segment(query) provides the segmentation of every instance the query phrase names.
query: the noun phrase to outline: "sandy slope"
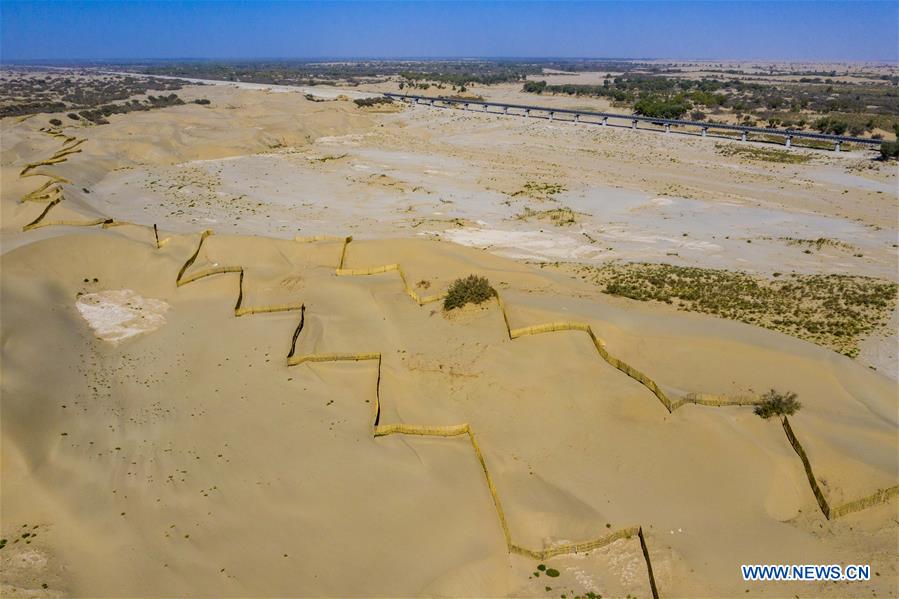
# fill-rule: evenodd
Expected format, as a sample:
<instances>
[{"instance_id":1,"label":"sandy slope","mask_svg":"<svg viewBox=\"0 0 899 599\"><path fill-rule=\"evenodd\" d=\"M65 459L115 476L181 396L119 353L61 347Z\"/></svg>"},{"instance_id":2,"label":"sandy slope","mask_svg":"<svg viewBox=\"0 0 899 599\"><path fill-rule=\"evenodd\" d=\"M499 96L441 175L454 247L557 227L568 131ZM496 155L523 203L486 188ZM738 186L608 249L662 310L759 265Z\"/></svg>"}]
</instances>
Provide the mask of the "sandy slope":
<instances>
[{"instance_id":1,"label":"sandy slope","mask_svg":"<svg viewBox=\"0 0 899 599\"><path fill-rule=\"evenodd\" d=\"M768 276L776 272L866 275L895 281L899 260L896 245L896 165L873 162L866 153L794 150L809 159L803 164L768 163L726 153L735 149L772 147L694 136L547 121L418 106L389 115L360 109L349 102L308 102L298 93L267 93L213 86L185 89L184 97L209 96L211 107L189 106L113 118L110 125L87 129L66 128L67 133L89 136L80 153L54 170L78 174L80 184L67 186L66 199L87 214L155 224L184 234L211 226L221 232L291 237L298 235L435 236L521 260L586 262L645 261L746 271ZM859 361L899 378L899 343L890 326L863 342ZM4 122L4 146L12 157L51 150L37 130L43 120L35 118L16 126ZM0 236L6 248L18 244L18 224L34 217L39 207L5 204ZM476 91L490 97L521 101L517 88L499 86ZM573 220L559 227L542 212L570 208ZM794 241L821 238L835 242L811 251ZM555 194L521 193L532 184L559 186ZM10 187L20 185L12 171L4 179ZM558 97L539 101L571 103L575 100ZM28 238L52 233L40 229Z\"/></svg>"},{"instance_id":2,"label":"sandy slope","mask_svg":"<svg viewBox=\"0 0 899 599\"><path fill-rule=\"evenodd\" d=\"M789 422L804 447L826 500L834 507L898 484L895 382L847 358L783 335L713 318L658 310L601 295L588 285L472 248L426 239L298 240L216 234L201 241L200 227L177 233L164 226L159 246L147 219L139 226L22 228L42 207L15 203L30 187L15 177L25 164L56 152L60 143L26 122L3 123L2 388L2 536L9 542L0 552L4 597L38 593L84 596L362 596L463 595L468 596L651 595L646 558L636 533L590 552L536 559L509 551L495 502L500 501L513 545L534 553L640 526L661 596L896 595L896 501L826 520L780 421L759 419L749 406L714 407L688 404L670 413L653 390L604 361L585 332L567 331L513 337L510 331L546 322L573 321L587 323L611 355L648 375L671 399L704 393L736 398L756 395L772 387L797 392L805 407ZM340 103L307 103L289 94L238 93L245 117L225 117L226 108L180 107L176 119L155 115L87 130L90 151L42 169L72 180L58 209L73 219L106 218L79 188L92 186L113 168L160 165L262 151L264 144L289 134L293 145L371 127L371 117ZM409 285L420 295L440 294L454 278L474 272L489 277L503 299L506 316L496 302L444 316L438 302L419 305L405 292L398 272L337 277L340 262L346 271L400 263ZM869 563L876 574L869 583L743 583L738 572L741 563ZM128 301L107 314L110 319L140 308L160 312L147 331L114 344L99 338L77 306L89 296ZM483 467L467 437L375 436L372 408L378 401L378 425L469 426L483 455ZM330 353L376 353L380 360L287 364L291 347L295 358ZM237 299L242 310L278 306L284 311L234 316ZM560 571L560 577L534 576L539 562ZM192 280L209 269L231 270Z\"/></svg>"},{"instance_id":3,"label":"sandy slope","mask_svg":"<svg viewBox=\"0 0 899 599\"><path fill-rule=\"evenodd\" d=\"M233 316L238 275L222 273L175 288L175 275L198 243L198 236L175 237L158 251L148 230L121 226L96 235L61 237L22 247L4 256L3 383L4 526L20 522L44 526L35 546L54 555L43 577L56 576L62 589L77 595L266 594L406 595L423 593L544 595L543 580L528 579L534 560L508 556L484 480L468 444L458 439L372 438L370 415L378 369L369 363L284 365L298 313ZM509 340L498 308L469 309L449 319L429 305L418 306L405 295L395 273L362 277L334 277L342 245L212 236L187 274L239 262L245 269L245 306L302 301L307 307L296 353L381 352L381 422L446 425L468 422L477 435L506 511L514 542L538 550L557 542L586 540L635 523L643 526L660 587L667 596L732 595L744 588L736 569L743 561L869 563L882 574L871 585L887 593L897 578L889 555L895 543L894 505L880 506L830 523L823 518L779 422L762 422L749 409L688 406L670 415L646 388L601 361L583 334L563 332ZM671 389L735 394L775 386L797 390L807 406L792 420L832 498L843 501L895 482L895 410L892 384L842 357L773 333L699 317L666 319L589 299L559 299L587 291L477 251L429 242L355 242L348 247L347 266L362 268L401 258L410 280L426 279L438 290L459 274L480 271L501 285L512 327L562 319L588 320L613 352ZM114 346L96 338L74 307L77 293L126 288L171 305L160 329ZM564 575L552 583L576 590L647 595L647 578L638 543L624 539L598 553L550 560ZM813 586L815 594L844 595L846 586Z\"/></svg>"}]
</instances>

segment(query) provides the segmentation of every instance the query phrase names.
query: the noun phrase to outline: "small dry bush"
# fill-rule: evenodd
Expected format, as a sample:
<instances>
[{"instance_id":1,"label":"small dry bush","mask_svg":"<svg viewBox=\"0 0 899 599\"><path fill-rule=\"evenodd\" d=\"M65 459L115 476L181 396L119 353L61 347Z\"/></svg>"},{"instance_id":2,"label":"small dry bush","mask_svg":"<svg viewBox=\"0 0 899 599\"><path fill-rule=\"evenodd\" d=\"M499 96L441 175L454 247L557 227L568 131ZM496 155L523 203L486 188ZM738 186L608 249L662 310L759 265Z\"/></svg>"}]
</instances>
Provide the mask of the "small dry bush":
<instances>
[{"instance_id":1,"label":"small dry bush","mask_svg":"<svg viewBox=\"0 0 899 599\"><path fill-rule=\"evenodd\" d=\"M444 310L447 311L464 306L469 303L479 304L495 296L496 292L491 286L489 282L486 278L475 275L469 275L468 277L457 279L452 283L444 300Z\"/></svg>"},{"instance_id":2,"label":"small dry bush","mask_svg":"<svg viewBox=\"0 0 899 599\"><path fill-rule=\"evenodd\" d=\"M754 413L764 419L768 419L772 416L777 416L792 415L801 408L801 404L797 399L797 394L793 392L780 393L773 389L762 396L762 402L754 408Z\"/></svg>"}]
</instances>

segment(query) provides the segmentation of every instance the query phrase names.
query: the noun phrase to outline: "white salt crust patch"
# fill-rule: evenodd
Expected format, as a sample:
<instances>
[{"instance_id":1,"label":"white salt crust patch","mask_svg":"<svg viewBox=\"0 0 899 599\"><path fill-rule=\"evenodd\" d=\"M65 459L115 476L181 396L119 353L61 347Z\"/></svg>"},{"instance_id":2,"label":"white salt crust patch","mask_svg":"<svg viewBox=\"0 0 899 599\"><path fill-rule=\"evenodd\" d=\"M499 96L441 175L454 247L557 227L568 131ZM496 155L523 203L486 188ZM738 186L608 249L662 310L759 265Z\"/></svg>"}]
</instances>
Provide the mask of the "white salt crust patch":
<instances>
[{"instance_id":1,"label":"white salt crust patch","mask_svg":"<svg viewBox=\"0 0 899 599\"><path fill-rule=\"evenodd\" d=\"M161 300L145 298L129 288L119 290L109 290L81 295L76 302L76 308L92 329L97 337L116 345L122 341L140 334L152 331L164 325L166 321L164 315L169 308L169 304Z\"/></svg>"}]
</instances>

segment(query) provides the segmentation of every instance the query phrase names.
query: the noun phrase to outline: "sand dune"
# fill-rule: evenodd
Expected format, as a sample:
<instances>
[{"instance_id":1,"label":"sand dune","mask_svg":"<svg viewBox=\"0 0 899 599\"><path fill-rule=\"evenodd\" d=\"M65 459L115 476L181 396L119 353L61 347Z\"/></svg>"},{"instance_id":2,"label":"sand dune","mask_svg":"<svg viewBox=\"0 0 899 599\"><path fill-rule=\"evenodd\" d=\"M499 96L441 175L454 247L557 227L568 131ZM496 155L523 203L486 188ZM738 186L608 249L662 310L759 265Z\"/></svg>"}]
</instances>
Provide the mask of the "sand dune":
<instances>
[{"instance_id":1,"label":"sand dune","mask_svg":"<svg viewBox=\"0 0 899 599\"><path fill-rule=\"evenodd\" d=\"M553 596L557 593L685 597L746 595L738 567L744 563L869 563L876 575L867 583L752 583L752 594L829 596L895 593L897 459L895 382L842 355L772 331L701 315L677 313L602 295L587 282L442 240L339 235L293 238L173 231L148 221L121 222L97 210L84 191L113 169L258 152L270 140L289 134L291 144L368 127L372 117L338 103L312 118L288 118L289 108L311 109L288 94L277 94L278 112L246 91L225 90L249 111L233 123L220 108L180 107L177 120L155 128L153 119L91 129L77 146L25 123L3 123L2 422L3 593L96 596L449 596ZM498 300L444 314L438 301L454 279L474 273L486 276L498 291ZM797 392L804 408L788 420L761 420L751 406L770 388Z\"/></svg>"},{"instance_id":2,"label":"sand dune","mask_svg":"<svg viewBox=\"0 0 899 599\"><path fill-rule=\"evenodd\" d=\"M374 359L286 365L299 312L233 316L241 273L224 271L175 286L178 273L199 246L199 236L174 236L160 249L149 230L122 226L88 236L63 236L22 247L4 255L4 435L7 474L16 484L3 500L8 520L40 523L74 594L196 593L366 594L373 585L390 593L541 594L529 571L558 547L564 572L594 574L593 554L578 558L565 543L604 541L617 531L630 536L608 546L641 556L635 526L642 528L659 587L673 595L734 593L732 570L747 553L762 552L772 561L847 559L844 540L865 539L865 557L893 576L879 556L890 552L889 504L830 523L817 507L802 466L778 422L762 422L746 407L686 406L670 415L651 390L604 362L583 333L562 332L511 339L499 306L467 311L452 319L410 300L396 275L334 277L344 247L339 241L301 242L210 236L184 277L241 263L245 306L304 304L304 325L296 340L296 356L363 353ZM437 242L353 241L346 260L355 267L374 266L385 256L410 258L403 268L411 280L429 280L437 290L457 275L475 270L504 283L502 293L511 327L560 318L584 320L604 338L611 353L635 364L664 387L690 392L745 393L785 384L800 393L807 407L791 421L832 501L846 501L894 484L895 436L892 385L848 360L777 334L696 317L688 329L633 311L531 290L566 285L501 259ZM114 346L96 337L75 308L77 294L124 288L171 305L162 327ZM635 574L626 568L601 572L604 590L649 594L645 562ZM371 543L392 547L365 577L335 577L335 563L357 564ZM506 516L499 520L473 447L464 440L419 438L423 433L476 438ZM708 373L725 348L735 358L720 378ZM712 561L699 578L686 578L682 568L700 569L698 559ZM509 558L501 523L506 520L512 549L527 555ZM826 526L835 534L819 539L818 526ZM413 562L419 578L402 574ZM116 567L91 569L98 559Z\"/></svg>"}]
</instances>

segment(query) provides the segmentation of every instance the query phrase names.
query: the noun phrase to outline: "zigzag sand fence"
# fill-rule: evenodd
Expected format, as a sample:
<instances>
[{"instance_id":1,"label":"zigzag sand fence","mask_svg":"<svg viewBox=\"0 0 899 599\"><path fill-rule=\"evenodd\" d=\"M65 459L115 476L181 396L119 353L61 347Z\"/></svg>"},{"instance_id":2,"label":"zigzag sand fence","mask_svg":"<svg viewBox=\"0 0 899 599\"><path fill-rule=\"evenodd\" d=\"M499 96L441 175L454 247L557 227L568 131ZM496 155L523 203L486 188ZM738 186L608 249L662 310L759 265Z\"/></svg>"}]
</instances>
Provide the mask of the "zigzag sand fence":
<instances>
[{"instance_id":1,"label":"zigzag sand fence","mask_svg":"<svg viewBox=\"0 0 899 599\"><path fill-rule=\"evenodd\" d=\"M740 592L733 565L761 551L775 561L867 559L885 575L870 585L895 583L883 534L885 509L873 505L824 539L815 532L825 523L815 503L832 496L840 506L877 504L895 483L895 422L890 419L891 385L847 360L769 332L697 317L670 322L628 310L544 292L564 283L478 251L432 242L319 239L308 243L216 235L158 236L151 228L115 227L34 243L4 255L4 438L12 445L3 468L19 485L5 488L4 505L17 520L49 522L55 535L45 541L67 566L69 589L117 594L219 592L328 594L545 594L545 586L581 594L718 595ZM78 291L126 287L171 303L166 326L112 349L94 340L69 305ZM436 291L469 272L485 274L501 292L497 307L465 309L448 316L399 294L409 281L428 280ZM805 403L787 443L775 423L763 422L746 407L687 406L684 399L740 403L770 386L795 389ZM49 398L39 433L22 435L36 396ZM364 578L336 574L335 566L374 563ZM534 563L549 560L562 575L550 583L539 576ZM724 350L746 366L708 369ZM114 573L98 578L87 565L100 559L117 566ZM115 543L97 543L94 534L115 522ZM821 492L810 493L805 464L813 464ZM123 563L119 547L140 547L140 559ZM151 567L160 573L150 582L133 574ZM297 580L297 558L313 576ZM385 276L334 276L348 270ZM365 442L390 435L403 443ZM49 450L53 465L35 469ZM368 424L357 406L370 402ZM370 535L373 497L378 525ZM227 547L246 546L237 560ZM843 594L822 585L815 594ZM349 359L377 367L343 366ZM246 505L264 506L246 518ZM841 510L820 508L832 519Z\"/></svg>"},{"instance_id":2,"label":"zigzag sand fence","mask_svg":"<svg viewBox=\"0 0 899 599\"><path fill-rule=\"evenodd\" d=\"M608 352L604 342L596 336L589 323L576 321L560 321L514 328L510 324L509 316L501 296L497 293L496 300L510 340L525 336L564 331L581 331L587 334L599 356L609 364L644 386L655 395L670 413L687 404L711 407L752 406L759 404L760 399L746 394L732 396L694 392L684 393L682 397L673 399L649 376ZM878 489L869 495L834 506L827 501L813 473L806 453L789 424L785 415L782 422L788 440L802 461L812 490L824 516L831 519L888 501L899 494L899 485ZM401 266L395 263L382 267L347 269L345 265L348 247L353 237L346 237L337 270L337 275L369 275L395 271L399 273L405 292L420 305L442 299L445 294L438 294L422 299L410 287ZM380 354L314 354L289 358L290 365L311 361L368 360L377 358L380 379ZM501 507L470 429L466 425L461 425L470 436L485 472L507 540L510 550L523 550L512 545ZM564 548L556 548L554 555L578 550L577 544ZM462 435L461 428L448 427L447 431L456 431L444 436ZM375 435L378 436L378 419L380 414L379 406L375 416ZM410 427L424 431L428 427ZM290 354L294 353L296 336ZM438 434L434 432L421 432L420 434ZM533 552L528 553L536 555L546 555Z\"/></svg>"},{"instance_id":3,"label":"zigzag sand fence","mask_svg":"<svg viewBox=\"0 0 899 599\"><path fill-rule=\"evenodd\" d=\"M55 139L61 140L61 147L46 158L25 165L19 172L19 178L38 177L45 178L45 182L22 196L20 203L34 202L46 204L37 216L22 226L22 232L49 226L94 226L98 225L109 226L115 224L129 224L127 223L114 223L113 219L102 217L86 220L82 217L73 218L70 212L64 211L64 217L52 220L48 217L52 211L57 212L57 207L65 200L62 185L71 182L66 178L51 172L53 166L67 161L71 156L82 152L81 146L87 139L66 135L54 129L45 128L40 130Z\"/></svg>"},{"instance_id":4,"label":"zigzag sand fence","mask_svg":"<svg viewBox=\"0 0 899 599\"><path fill-rule=\"evenodd\" d=\"M882 504L896 495L895 406L891 404L889 383L846 362L791 340L727 322L722 333L709 326L707 320L685 318L674 323L653 322L648 318L551 294L564 284L502 260L444 244L403 242L352 242L352 238L313 238L284 242L254 238L218 237L207 231L198 236L160 236L156 227L116 227L122 224L106 218L48 220L48 216L64 200L61 185L67 179L39 168L50 169L80 151L80 141L49 130L52 137L63 139L63 146L44 160L29 164L19 174L24 177L44 175L46 182L22 196L22 202L47 202L43 212L23 227L25 231L49 225L104 225L101 234L75 241L70 236L34 244L3 257L13 274L3 280L17 311L31 293L31 305L45 302L32 281L24 282L24 271L38 271L48 283L63 272L79 272L59 289L90 291L95 286L135 286L150 296L160 296L175 305L169 325L134 343L134 351L153 362L166 362L157 356L169 355L168 369L194 362L198 351L215 354L219 360L232 362L226 376L214 378L215 394L226 388L225 398L249 402L248 384L234 381L246 379L262 344L269 347L264 364L271 364L278 353L269 337L282 322L277 312L301 312L286 352L288 365L331 362L302 377L304 393L317 384L331 406L335 401L332 387L346 386L348 373L335 379L321 370L346 361L369 361L377 364L374 396L369 434L373 437L397 435L415 439L466 437L481 472L507 553L533 560L560 560L584 554L608 568L592 563L592 568L568 566L570 582L558 581L582 591L632 592L656 595L669 589L672 594L697 594L697 590L729 593L736 577L727 569L744 557L747 547L731 541L708 552L709 536L718 527L692 514L696 503L677 484L674 489L658 471L678 470L677 463L694 459L705 461L707 470L690 488L706 489L702 495L703 515L709 509L728 514L736 530L762 528L776 541L770 548L782 552L786 562L791 554L807 562L810 554L833 556L836 548L803 535L803 508L808 509L807 489L811 487L814 501L828 519ZM433 568L421 566L418 578L406 576L407 586L396 586L397 576L378 578L376 589L403 594L422 592L473 592L477 594L540 594L539 570L526 575L531 566L511 565L521 576L498 575L496 553L483 544L490 527L470 479L466 479L467 499L455 501L454 506L467 505L478 517L479 553L494 557L476 558L465 550L465 542L444 542L458 553L452 558L445 549L435 552L452 562L468 564L459 570L435 559ZM422 295L410 281L422 280L432 289L445 288L453 278L472 272L487 274L498 286L497 306L501 319L491 317L492 309L462 310L458 316L444 318L426 305L443 298L443 294ZM247 571L231 575L228 567L212 569L212 558L228 561L214 544L182 549L217 575L215 581L205 574L189 580L183 573L173 572L154 582L161 593L216 589L225 593L242 584L262 593L265 585ZM741 407L754 404L759 390L779 385L797 390L809 406L793 420L802 427L799 436L785 418L783 424L790 447L772 437L772 430ZM76 330L77 345L88 343L94 361L89 369L69 360L67 366L89 381L105 371L107 391L121 380L115 369L103 371L114 361L119 369L130 363L127 354L96 347L65 311L49 320L57 325L44 339L58 342L66 331ZM158 400L152 409L135 412L132 405L113 402L111 412L130 438L139 433L140 427L156 420L164 421L177 407L162 408ZM238 329L213 323L219 312L205 307L217 304L222 294L234 293L234 285L216 274L236 274L236 298L232 312L235 316L272 313ZM4 359L4 368L17 375L3 380L13 397L12 422L21 424L27 391L35 382L18 369L19 360ZM84 572L71 585L92 592L105 588L116 594L134 594L127 567L103 582ZM625 456L640 454L643 437L652 438L652 444L678 460L674 464L654 464L648 472L642 463L623 468ZM48 451L12 435L16 457L13 473L29 471L38 453ZM696 540L703 539L701 553L688 541L668 539L661 532L674 522L689 522ZM94 444L90 428L80 423L80 432L61 444L56 436L53 452L71 451ZM140 529L157 523L140 503L134 507L144 519L119 540L137 547L148 531ZM175 426L166 451L152 435L126 451L139 460L146 460L141 443L157 448L149 453L176 451L172 444L183 429ZM72 486L65 473L53 469L43 473L50 492L42 492L48 505L57 490ZM63 556L75 562L88 557L114 559L114 555L95 547L71 547ZM419 307L396 301L386 278L362 276L385 274L396 272L404 291ZM708 362L722 355L722 346L742 358L739 367L710 371ZM93 392L75 401L85 413L104 409L95 380L89 387ZM572 465L553 440L562 438L573 455L591 456L588 470ZM19 320L4 319L5 338L32 339L34 334L21 329ZM318 586L325 582L307 583L311 593L352 593L352 581L343 581L344 586ZM147 389L170 377L170 369L154 375L139 367ZM56 518L64 537L74 533L76 520L63 515ZM187 483L189 470L175 468L163 484ZM295 578L288 575L271 575L272 593L288 582L295 591ZM749 516L729 513L729 507L748 498L752 498ZM130 488L132 498L138 491L129 480L134 468L126 468L116 486ZM782 522L792 522L799 536L789 541L780 538ZM740 477L722 489L719 481L732 476L733 460L741 460ZM191 367L191 377L205 377L223 367L220 361L217 367ZM169 513L178 511L179 500L158 491ZM97 461L114 460L121 446L97 453ZM683 570L701 567L696 559L705 560L703 574L690 578L683 576ZM265 525L283 526L284 515L274 510ZM225 354L210 352L210 337L219 336ZM199 492L205 498L216 494L220 487L210 481ZM378 346L370 353L340 353L369 343ZM841 424L849 419L851 431L861 433L849 444ZM349 417L329 421L329 434L350 422ZM497 416L509 412L508 399L515 397L516 420ZM181 339L173 344L171 334L185 335L189 329L197 347ZM386 502L399 508L404 496L387 493ZM159 345L164 338L170 347L182 348L171 364L171 352ZM585 333L590 343L585 347L567 332ZM78 456L80 450L62 459L74 465L89 454ZM459 456L455 456L439 474L456 470ZM383 499L384 481L378 480L371 491ZM177 449L196 459L201 459L199 449ZM191 411L190 418L205 417L209 407ZM170 540L179 524L173 522L162 537ZM89 526L103 526L104 515L95 515ZM799 494L796 483L807 477L806 493ZM797 475L796 458L787 459L794 449L803 467ZM401 459L379 471L386 478ZM234 352L252 345L253 351L239 358ZM149 471L145 483L152 488L157 477ZM697 476L696 472L688 468L677 479ZM124 394L138 397L144 392L132 387ZM169 547L155 551L160 555L182 550ZM544 323L517 327L510 324L517 321ZM243 477L227 479L240 490ZM227 529L235 534L241 527L232 520ZM629 538L639 541L639 550L625 544ZM327 568L335 560L318 559L317 563ZM88 277L87 264L102 272ZM729 438L718 440L721 430L731 430ZM432 520L434 516L421 503L418 508ZM73 383L66 374L53 383ZM179 289L192 283L187 299ZM431 445L419 449L430 452L441 451ZM13 510L28 510L13 500ZM895 567L885 580L895 582ZM578 423L587 425L582 434L576 432ZM694 412L713 406L725 410ZM766 448L763 457L758 455L759 442ZM574 423L568 412L581 413ZM176 379L187 389L198 387ZM639 563L643 574L637 575L634 564ZM180 538L188 542L192 533L185 533ZM747 440L747 430L759 438ZM245 447L248 456L261 455ZM396 453L379 444L379 451ZM78 247L77 260L69 248ZM545 401L551 395L560 405ZM182 518L193 511L180 509ZM233 421L233 414L217 424ZM248 423L257 417L243 414ZM55 424L68 428L66 419ZM315 561L316 557L306 553L306 560ZM621 564L620 555L632 558ZM580 313L586 317L574 318L568 315ZM225 329L213 333L209 326ZM684 416L665 416L676 411ZM299 525L300 535L309 532ZM260 389L271 385L259 381ZM462 525L457 531L473 530ZM434 485L434 476L424 475ZM659 413L658 401L666 408ZM420 555L421 547L409 555ZM24 312L20 322L29 321ZM587 540L571 542L568 537ZM556 357L548 363L544 356ZM131 460L131 467L142 462ZM562 335L543 335L554 331Z\"/></svg>"}]
</instances>

